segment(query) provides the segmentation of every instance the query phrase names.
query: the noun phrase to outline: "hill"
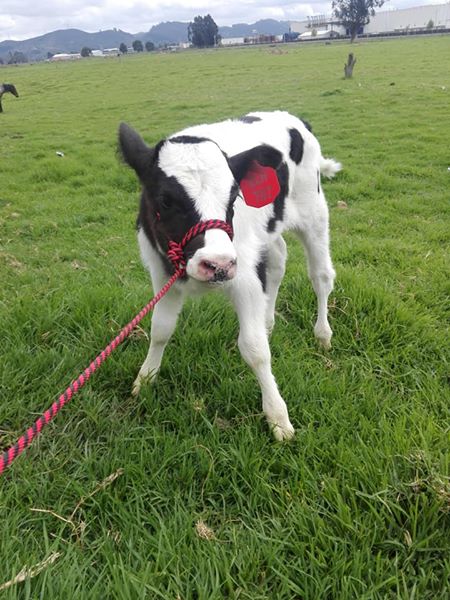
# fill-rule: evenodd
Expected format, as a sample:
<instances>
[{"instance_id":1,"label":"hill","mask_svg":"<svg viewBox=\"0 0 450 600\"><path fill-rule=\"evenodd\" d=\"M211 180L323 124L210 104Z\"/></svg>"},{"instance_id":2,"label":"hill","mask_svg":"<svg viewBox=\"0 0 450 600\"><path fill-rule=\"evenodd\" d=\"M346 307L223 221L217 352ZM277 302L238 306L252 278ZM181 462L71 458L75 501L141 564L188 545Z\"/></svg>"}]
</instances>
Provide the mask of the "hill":
<instances>
[{"instance_id":1,"label":"hill","mask_svg":"<svg viewBox=\"0 0 450 600\"><path fill-rule=\"evenodd\" d=\"M188 41L188 27L189 23L173 21L174 22L164 22L154 26L146 33L136 34L143 41L151 41L157 46L167 44L174 44Z\"/></svg>"},{"instance_id":2,"label":"hill","mask_svg":"<svg viewBox=\"0 0 450 600\"><path fill-rule=\"evenodd\" d=\"M260 20L252 24L241 23L226 27L220 27L219 30L220 35L224 38L249 36L257 34L272 35L280 35L289 31L289 21L279 21L271 19L266 19L264 20Z\"/></svg>"},{"instance_id":3,"label":"hill","mask_svg":"<svg viewBox=\"0 0 450 600\"><path fill-rule=\"evenodd\" d=\"M78 29L68 29L54 31L41 36L21 41L7 40L0 42L0 58L7 62L10 53L21 52L31 61L43 60L47 58L48 53L54 54L64 52L79 52L84 45L92 49L99 49L119 47L122 42L131 47L132 42L137 39L143 42L150 41L157 46L167 44L174 44L188 41L188 23L174 21L160 23L152 27L149 31L133 34L117 29L89 33ZM271 19L266 19L250 24L242 23L219 28L219 32L222 37L240 37L258 34L270 34L275 35L285 33L289 28L289 23L285 21L278 21Z\"/></svg>"},{"instance_id":4,"label":"hill","mask_svg":"<svg viewBox=\"0 0 450 600\"><path fill-rule=\"evenodd\" d=\"M84 45L92 49L100 49L113 47L117 47L123 42L129 45L136 39L134 35L128 33L117 29L101 31L94 33L89 33L76 29L66 29L64 30L57 30L31 39L20 41L7 40L0 43L0 55L3 59L7 58L10 52L21 52L25 54L30 61L37 60L42 60L47 58L48 53L54 54L64 52L79 52Z\"/></svg>"}]
</instances>

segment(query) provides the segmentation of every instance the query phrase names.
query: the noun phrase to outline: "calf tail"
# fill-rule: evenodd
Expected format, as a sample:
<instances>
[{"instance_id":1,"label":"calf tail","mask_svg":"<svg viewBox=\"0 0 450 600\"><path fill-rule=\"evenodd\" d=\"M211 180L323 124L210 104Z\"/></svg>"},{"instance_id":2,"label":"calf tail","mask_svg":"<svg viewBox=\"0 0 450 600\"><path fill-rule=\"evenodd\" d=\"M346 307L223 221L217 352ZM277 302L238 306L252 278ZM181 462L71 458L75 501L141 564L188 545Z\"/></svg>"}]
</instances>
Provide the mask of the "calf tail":
<instances>
[{"instance_id":1,"label":"calf tail","mask_svg":"<svg viewBox=\"0 0 450 600\"><path fill-rule=\"evenodd\" d=\"M320 170L321 174L329 178L331 178L335 176L337 172L339 172L342 168L342 164L332 159L322 157L321 155L320 162Z\"/></svg>"}]
</instances>

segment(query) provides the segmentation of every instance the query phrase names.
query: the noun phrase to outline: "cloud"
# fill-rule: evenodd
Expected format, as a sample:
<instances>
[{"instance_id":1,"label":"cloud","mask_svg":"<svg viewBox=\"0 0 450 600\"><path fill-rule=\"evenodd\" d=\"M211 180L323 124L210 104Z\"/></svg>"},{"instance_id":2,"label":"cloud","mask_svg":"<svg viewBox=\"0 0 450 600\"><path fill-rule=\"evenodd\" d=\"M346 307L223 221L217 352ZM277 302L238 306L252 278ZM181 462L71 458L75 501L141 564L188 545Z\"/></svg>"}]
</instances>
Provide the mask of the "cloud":
<instances>
[{"instance_id":1,"label":"cloud","mask_svg":"<svg viewBox=\"0 0 450 600\"><path fill-rule=\"evenodd\" d=\"M43 2L30 2L30 0L1 0L0 9L0 40L11 39L21 40L33 37L59 29L76 28L91 32L114 28L119 28L130 33L146 32L154 25L164 21L178 21L189 22L197 15L211 14L219 26L242 22L251 23L260 19L273 18L279 20L303 20L307 15L320 14L330 14L332 3L320 0L309 0L308 5L297 0L241 0L231 3L226 0L91 0L86 3L81 3L77 0L47 0ZM392 0L385 5L386 9L401 8L408 6L436 3L436 0Z\"/></svg>"},{"instance_id":2,"label":"cloud","mask_svg":"<svg viewBox=\"0 0 450 600\"><path fill-rule=\"evenodd\" d=\"M237 3L230 3L225 0L93 0L85 4L75 0L47 0L41 3L24 0L2 0L0 7L0 40L9 39L24 39L37 36L58 29L77 28L92 32L115 27L133 33L149 30L154 25L164 21L191 21L197 15L211 14L219 26L242 22L250 23L265 18L274 18L280 20L296 20L317 12L329 12L331 3L312 0L312 4L302 4L295 0L242 0Z\"/></svg>"}]
</instances>

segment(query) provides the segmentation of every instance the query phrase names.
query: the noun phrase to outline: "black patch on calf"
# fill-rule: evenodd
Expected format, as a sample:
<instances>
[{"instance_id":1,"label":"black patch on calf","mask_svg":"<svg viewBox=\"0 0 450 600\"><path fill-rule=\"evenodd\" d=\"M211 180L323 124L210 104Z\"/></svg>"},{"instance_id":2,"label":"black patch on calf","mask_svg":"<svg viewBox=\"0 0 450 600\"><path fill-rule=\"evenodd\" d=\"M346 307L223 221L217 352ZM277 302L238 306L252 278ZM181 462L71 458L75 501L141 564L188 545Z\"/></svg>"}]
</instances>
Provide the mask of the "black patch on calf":
<instances>
[{"instance_id":1,"label":"black patch on calf","mask_svg":"<svg viewBox=\"0 0 450 600\"><path fill-rule=\"evenodd\" d=\"M151 185L144 185L138 219L138 227L142 227L150 242L161 257L167 273L172 274L174 270L172 265L166 256L170 241L180 242L189 229L201 220L200 215L195 208L193 201L175 177L169 177L158 167L154 166L152 170ZM185 254L187 261L200 248L204 246L204 234L200 234L185 246Z\"/></svg>"},{"instance_id":2,"label":"black patch on calf","mask_svg":"<svg viewBox=\"0 0 450 600\"><path fill-rule=\"evenodd\" d=\"M320 171L318 168L317 173L317 190L319 194L320 192Z\"/></svg>"},{"instance_id":3,"label":"black patch on calf","mask_svg":"<svg viewBox=\"0 0 450 600\"><path fill-rule=\"evenodd\" d=\"M306 128L306 129L312 133L312 127L308 121L301 119L301 120Z\"/></svg>"},{"instance_id":4,"label":"black patch on calf","mask_svg":"<svg viewBox=\"0 0 450 600\"><path fill-rule=\"evenodd\" d=\"M231 189L227 208L226 212L226 216L225 221L231 226L233 221L234 215L234 203L236 199L239 192L239 185L235 182L234 182Z\"/></svg>"},{"instance_id":5,"label":"black patch on calf","mask_svg":"<svg viewBox=\"0 0 450 600\"><path fill-rule=\"evenodd\" d=\"M290 151L289 156L297 165L301 162L303 155L304 142L303 138L298 130L294 128L289 129L290 141Z\"/></svg>"},{"instance_id":6,"label":"black patch on calf","mask_svg":"<svg viewBox=\"0 0 450 600\"><path fill-rule=\"evenodd\" d=\"M283 221L285 201L289 191L289 170L286 163L282 163L277 170L277 174L280 186L280 191L273 204L273 217L268 220L267 227L267 231L270 233L274 231L276 226L276 221Z\"/></svg>"},{"instance_id":7,"label":"black patch on calf","mask_svg":"<svg viewBox=\"0 0 450 600\"><path fill-rule=\"evenodd\" d=\"M261 258L260 261L256 266L256 270L257 274L262 286L263 292L266 292L267 282L267 256L265 252L261 254Z\"/></svg>"},{"instance_id":8,"label":"black patch on calf","mask_svg":"<svg viewBox=\"0 0 450 600\"><path fill-rule=\"evenodd\" d=\"M144 189L141 196L140 206L136 224L137 230L143 229L146 236L155 251L157 251L163 264L165 272L169 276L173 274L174 270L171 263L157 242L157 234L155 226L157 221L156 212L154 209L154 205Z\"/></svg>"},{"instance_id":9,"label":"black patch on calf","mask_svg":"<svg viewBox=\"0 0 450 600\"><path fill-rule=\"evenodd\" d=\"M247 124L251 124L262 120L260 117L256 116L249 115L245 115L237 119L241 122Z\"/></svg>"},{"instance_id":10,"label":"black patch on calf","mask_svg":"<svg viewBox=\"0 0 450 600\"><path fill-rule=\"evenodd\" d=\"M151 171L152 164L155 157L155 150L146 145L140 135L125 123L121 123L119 129L119 148L123 158L129 166L133 168L143 184L145 179Z\"/></svg>"},{"instance_id":11,"label":"black patch on calf","mask_svg":"<svg viewBox=\"0 0 450 600\"><path fill-rule=\"evenodd\" d=\"M255 161L262 166L268 166L274 169L278 169L282 160L282 155L280 151L269 145L263 144L228 158L228 163L235 179L239 184L244 177L245 177Z\"/></svg>"},{"instance_id":12,"label":"black patch on calf","mask_svg":"<svg viewBox=\"0 0 450 600\"><path fill-rule=\"evenodd\" d=\"M197 144L199 143L211 141L210 139L202 137L192 136L186 135L180 135L182 136L171 137L168 141L172 142L170 143L191 144Z\"/></svg>"}]
</instances>

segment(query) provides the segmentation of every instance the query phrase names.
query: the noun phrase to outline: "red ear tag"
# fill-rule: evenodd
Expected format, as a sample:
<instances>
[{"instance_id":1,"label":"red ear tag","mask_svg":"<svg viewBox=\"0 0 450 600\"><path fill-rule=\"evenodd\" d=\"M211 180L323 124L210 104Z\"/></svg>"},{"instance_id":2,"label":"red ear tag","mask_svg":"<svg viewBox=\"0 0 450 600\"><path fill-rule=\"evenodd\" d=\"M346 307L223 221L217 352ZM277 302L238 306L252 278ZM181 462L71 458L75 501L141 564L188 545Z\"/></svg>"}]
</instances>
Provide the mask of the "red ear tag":
<instances>
[{"instance_id":1,"label":"red ear tag","mask_svg":"<svg viewBox=\"0 0 450 600\"><path fill-rule=\"evenodd\" d=\"M254 160L251 168L245 177L240 181L240 187L246 204L256 208L260 208L273 202L280 192L280 186L275 169L268 167L262 166Z\"/></svg>"}]
</instances>

